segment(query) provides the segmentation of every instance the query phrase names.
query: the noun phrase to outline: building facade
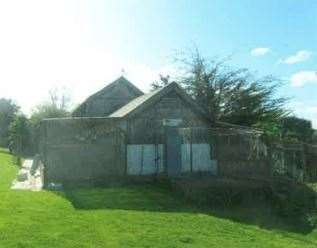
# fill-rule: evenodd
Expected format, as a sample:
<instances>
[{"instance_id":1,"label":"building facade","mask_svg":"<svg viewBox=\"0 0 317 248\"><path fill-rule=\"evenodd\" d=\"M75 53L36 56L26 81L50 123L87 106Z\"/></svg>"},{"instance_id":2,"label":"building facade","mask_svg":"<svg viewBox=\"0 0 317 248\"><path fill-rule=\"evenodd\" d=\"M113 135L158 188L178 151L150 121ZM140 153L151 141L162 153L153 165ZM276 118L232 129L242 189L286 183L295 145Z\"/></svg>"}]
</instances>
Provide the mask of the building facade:
<instances>
[{"instance_id":1,"label":"building facade","mask_svg":"<svg viewBox=\"0 0 317 248\"><path fill-rule=\"evenodd\" d=\"M254 158L247 163L245 154L252 152L251 143L239 143L232 145L217 134L235 130L239 132L237 128L214 122L177 83L171 83L160 89L144 94L124 78L121 77L117 80L99 92L91 96L74 111L72 118L48 119L42 122L41 154L45 169L45 182L59 182L83 180L106 180L110 177L117 176L142 176L147 175L175 177L191 174L197 174L224 175L230 172L232 163L241 164L237 170L248 167L248 173L258 173L267 174L268 172L264 162L256 168L252 168L252 164L260 158ZM239 157L230 156L236 161L231 161L229 157L221 155L241 149L248 150ZM245 134L249 131L239 130Z\"/></svg>"}]
</instances>

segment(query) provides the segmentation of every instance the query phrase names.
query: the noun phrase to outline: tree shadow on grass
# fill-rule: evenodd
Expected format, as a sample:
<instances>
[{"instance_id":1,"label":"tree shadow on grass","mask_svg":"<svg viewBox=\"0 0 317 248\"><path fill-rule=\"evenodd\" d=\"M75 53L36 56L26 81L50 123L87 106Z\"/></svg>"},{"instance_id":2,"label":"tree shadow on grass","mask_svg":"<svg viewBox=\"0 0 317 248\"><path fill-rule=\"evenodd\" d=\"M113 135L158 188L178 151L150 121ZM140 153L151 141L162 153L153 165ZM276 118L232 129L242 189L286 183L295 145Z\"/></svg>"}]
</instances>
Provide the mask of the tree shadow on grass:
<instances>
[{"instance_id":1,"label":"tree shadow on grass","mask_svg":"<svg viewBox=\"0 0 317 248\"><path fill-rule=\"evenodd\" d=\"M106 209L117 209L126 210L147 211L172 212L187 212L191 211L194 212L194 209L181 198L166 189L159 186L146 184L144 185L117 186L94 188L90 188L86 187L78 189L64 189L64 195L72 204L75 209L87 210Z\"/></svg>"},{"instance_id":2,"label":"tree shadow on grass","mask_svg":"<svg viewBox=\"0 0 317 248\"><path fill-rule=\"evenodd\" d=\"M241 207L228 208L206 207L199 206L193 202L188 202L178 193L174 192L171 188L158 184L146 184L142 185L135 185L113 186L100 187L94 188L90 187L72 188L66 188L63 192L57 193L70 201L74 208L78 210L93 210L104 209L123 210L146 211L160 212L183 213L198 213L225 219L244 224L253 225L270 230L279 230L297 233L306 234L312 232L313 226L308 223L300 216L297 218L289 218L278 216L269 205L265 206L256 205L252 204Z\"/></svg>"},{"instance_id":3,"label":"tree shadow on grass","mask_svg":"<svg viewBox=\"0 0 317 248\"><path fill-rule=\"evenodd\" d=\"M235 222L244 224L255 225L261 228L269 230L280 230L290 232L303 234L305 235L311 233L314 229L314 227L308 223L300 216L291 218L289 217L282 217L276 214L276 212L269 207L265 208L264 206L246 206L242 207L237 207L229 209L214 209L210 210L210 214L219 218L229 219Z\"/></svg>"}]
</instances>

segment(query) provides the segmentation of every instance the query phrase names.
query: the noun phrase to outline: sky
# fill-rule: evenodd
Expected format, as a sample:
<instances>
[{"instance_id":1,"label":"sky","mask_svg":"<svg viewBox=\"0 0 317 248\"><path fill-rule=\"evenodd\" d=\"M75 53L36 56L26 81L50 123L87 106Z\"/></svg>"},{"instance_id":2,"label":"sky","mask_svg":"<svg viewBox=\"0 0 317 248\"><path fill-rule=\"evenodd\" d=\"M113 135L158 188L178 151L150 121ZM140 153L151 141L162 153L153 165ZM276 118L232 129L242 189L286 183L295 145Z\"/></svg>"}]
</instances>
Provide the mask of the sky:
<instances>
[{"instance_id":1,"label":"sky","mask_svg":"<svg viewBox=\"0 0 317 248\"><path fill-rule=\"evenodd\" d=\"M145 92L149 90L151 82L157 79L159 74L178 74L172 59L179 53L185 53L195 48L199 49L201 54L208 58L231 58L228 63L235 68L248 68L256 75L261 76L271 74L282 79L285 83L278 94L291 98L288 106L296 115L313 121L313 126L317 129L317 0L268 0L264 1L244 0L201 0L197 1L137 0L133 1L111 0L27 0L0 0L0 97L12 98L22 107L22 111L29 114L35 106L48 99L48 91L55 88L69 92L74 106L118 77L123 75Z\"/></svg>"}]
</instances>

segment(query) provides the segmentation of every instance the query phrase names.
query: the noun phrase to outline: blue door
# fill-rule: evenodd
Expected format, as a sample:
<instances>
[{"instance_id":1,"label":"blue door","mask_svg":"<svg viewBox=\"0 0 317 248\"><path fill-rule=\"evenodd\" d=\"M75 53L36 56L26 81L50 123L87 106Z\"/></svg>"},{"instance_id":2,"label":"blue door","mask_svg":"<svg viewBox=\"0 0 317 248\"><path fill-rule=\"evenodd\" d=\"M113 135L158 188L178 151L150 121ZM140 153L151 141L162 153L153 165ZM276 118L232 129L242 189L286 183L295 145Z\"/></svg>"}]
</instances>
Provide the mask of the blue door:
<instances>
[{"instance_id":1,"label":"blue door","mask_svg":"<svg viewBox=\"0 0 317 248\"><path fill-rule=\"evenodd\" d=\"M175 177L180 176L181 172L181 138L178 132L178 128L167 127L166 130L166 157L167 173L169 177Z\"/></svg>"}]
</instances>

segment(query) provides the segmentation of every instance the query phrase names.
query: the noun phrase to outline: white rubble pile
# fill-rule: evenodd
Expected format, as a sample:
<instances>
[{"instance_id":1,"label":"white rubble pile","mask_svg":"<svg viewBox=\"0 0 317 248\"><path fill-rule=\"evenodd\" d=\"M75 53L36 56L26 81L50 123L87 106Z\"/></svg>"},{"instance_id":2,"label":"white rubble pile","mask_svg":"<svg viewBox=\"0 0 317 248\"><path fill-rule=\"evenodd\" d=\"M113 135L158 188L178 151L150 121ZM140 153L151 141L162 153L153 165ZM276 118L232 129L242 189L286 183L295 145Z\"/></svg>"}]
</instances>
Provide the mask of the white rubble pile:
<instances>
[{"instance_id":1,"label":"white rubble pile","mask_svg":"<svg viewBox=\"0 0 317 248\"><path fill-rule=\"evenodd\" d=\"M42 171L42 166L38 166L34 173L31 173L32 166L34 161L31 159L26 159L23 164L19 172L18 173L17 178L13 181L11 189L17 189L26 190L39 191L43 188Z\"/></svg>"}]
</instances>

